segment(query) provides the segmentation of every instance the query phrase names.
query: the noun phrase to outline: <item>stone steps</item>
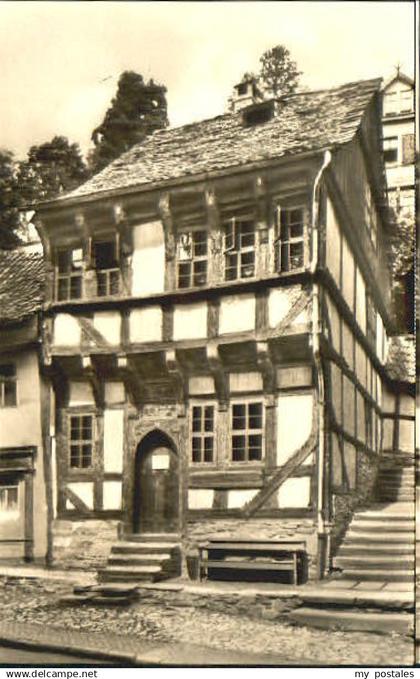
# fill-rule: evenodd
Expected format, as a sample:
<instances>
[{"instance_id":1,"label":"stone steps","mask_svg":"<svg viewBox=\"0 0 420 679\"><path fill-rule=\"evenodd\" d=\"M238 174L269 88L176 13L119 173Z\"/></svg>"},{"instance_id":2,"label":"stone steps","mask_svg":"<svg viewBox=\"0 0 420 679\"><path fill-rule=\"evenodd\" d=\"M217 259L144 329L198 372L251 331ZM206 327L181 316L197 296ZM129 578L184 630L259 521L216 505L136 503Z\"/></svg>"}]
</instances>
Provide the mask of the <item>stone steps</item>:
<instances>
[{"instance_id":1,"label":"stone steps","mask_svg":"<svg viewBox=\"0 0 420 679\"><path fill-rule=\"evenodd\" d=\"M296 624L307 626L334 630L365 631L387 633L397 633L405 635L411 635L414 627L414 615L405 612L399 613L394 612L376 611L372 612L361 610L348 610L336 608L332 609L326 608L307 607L306 606L295 610L290 613L290 617Z\"/></svg>"},{"instance_id":2,"label":"stone steps","mask_svg":"<svg viewBox=\"0 0 420 679\"><path fill-rule=\"evenodd\" d=\"M386 568L381 569L380 567L374 568L362 568L346 567L343 571L343 578L356 581L369 581L392 582L410 583L414 582L414 567L412 570L402 569L390 570Z\"/></svg>"},{"instance_id":3,"label":"stone steps","mask_svg":"<svg viewBox=\"0 0 420 679\"><path fill-rule=\"evenodd\" d=\"M154 582L180 575L181 569L181 555L179 543L176 539L178 535L170 533L160 534L150 533L146 534L133 534L125 535L123 539L112 545L106 566L98 571L98 579L102 582Z\"/></svg>"},{"instance_id":4,"label":"stone steps","mask_svg":"<svg viewBox=\"0 0 420 679\"><path fill-rule=\"evenodd\" d=\"M368 555L361 552L351 555L342 555L340 549L340 556L335 558L335 565L340 568L347 571L353 568L384 570L387 576L386 570L395 571L400 571L406 568L410 568L414 569L414 555L397 555L387 556L375 554L373 555Z\"/></svg>"},{"instance_id":5,"label":"stone steps","mask_svg":"<svg viewBox=\"0 0 420 679\"><path fill-rule=\"evenodd\" d=\"M84 605L107 606L127 606L138 600L138 592L137 587L130 585L114 583L106 585L75 586L73 590L73 594L65 596L60 599L60 603L67 606Z\"/></svg>"},{"instance_id":6,"label":"stone steps","mask_svg":"<svg viewBox=\"0 0 420 679\"><path fill-rule=\"evenodd\" d=\"M359 520L353 521L350 523L352 533L356 533L360 532L363 533L372 531L373 532L389 534L396 534L413 533L415 527L414 520L411 521L403 520L396 522L388 522L384 517L384 520L372 520L368 519L364 521Z\"/></svg>"},{"instance_id":7,"label":"stone steps","mask_svg":"<svg viewBox=\"0 0 420 679\"><path fill-rule=\"evenodd\" d=\"M370 544L379 543L383 543L385 539L391 544L414 544L414 529L407 531L400 531L396 530L392 532L390 530L385 536L382 532L378 534L372 534L371 532L365 531L362 529L353 531L351 526L346 535L343 544L356 543L366 543Z\"/></svg>"},{"instance_id":8,"label":"stone steps","mask_svg":"<svg viewBox=\"0 0 420 679\"><path fill-rule=\"evenodd\" d=\"M406 542L392 543L379 542L375 544L363 543L364 542L348 541L344 540L340 548L340 555L345 556L359 555L360 554L383 556L387 556L391 554L400 555L414 555L414 544L406 544Z\"/></svg>"}]
</instances>

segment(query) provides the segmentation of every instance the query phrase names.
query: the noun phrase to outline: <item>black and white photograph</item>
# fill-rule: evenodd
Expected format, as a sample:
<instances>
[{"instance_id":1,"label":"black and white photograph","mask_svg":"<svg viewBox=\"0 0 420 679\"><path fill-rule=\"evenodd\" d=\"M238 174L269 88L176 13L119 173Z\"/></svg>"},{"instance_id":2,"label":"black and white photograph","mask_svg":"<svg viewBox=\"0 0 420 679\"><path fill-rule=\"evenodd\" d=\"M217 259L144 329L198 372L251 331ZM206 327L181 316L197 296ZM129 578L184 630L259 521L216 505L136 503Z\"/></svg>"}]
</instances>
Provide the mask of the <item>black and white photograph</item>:
<instances>
[{"instance_id":1,"label":"black and white photograph","mask_svg":"<svg viewBox=\"0 0 420 679\"><path fill-rule=\"evenodd\" d=\"M406 1L86 1L0 0L0 678L16 676L7 667L94 667L102 679L110 668L283 668L348 668L411 668L420 663L420 603L416 636L416 339L416 223L418 124L416 2ZM420 517L417 548L420 584Z\"/></svg>"}]
</instances>

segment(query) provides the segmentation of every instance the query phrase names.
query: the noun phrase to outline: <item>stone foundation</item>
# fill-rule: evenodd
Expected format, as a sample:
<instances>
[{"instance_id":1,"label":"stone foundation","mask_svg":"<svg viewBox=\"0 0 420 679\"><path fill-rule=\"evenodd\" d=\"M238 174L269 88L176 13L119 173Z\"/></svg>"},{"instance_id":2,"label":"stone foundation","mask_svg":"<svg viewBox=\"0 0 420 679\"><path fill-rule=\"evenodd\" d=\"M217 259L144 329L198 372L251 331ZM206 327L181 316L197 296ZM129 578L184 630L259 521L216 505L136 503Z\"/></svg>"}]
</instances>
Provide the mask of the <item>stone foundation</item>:
<instances>
[{"instance_id":1,"label":"stone foundation","mask_svg":"<svg viewBox=\"0 0 420 679\"><path fill-rule=\"evenodd\" d=\"M333 495L332 503L333 507L333 517L332 521L333 525L331 532L331 550L332 556L335 556L356 509L375 501L375 487L378 469L379 460L378 456L359 451L357 458L357 487L353 490Z\"/></svg>"},{"instance_id":2,"label":"stone foundation","mask_svg":"<svg viewBox=\"0 0 420 679\"><path fill-rule=\"evenodd\" d=\"M112 544L118 540L118 529L119 521L113 520L91 520L79 521L55 520L52 527L53 535L53 560L54 566L64 569L94 570L105 566Z\"/></svg>"}]
</instances>

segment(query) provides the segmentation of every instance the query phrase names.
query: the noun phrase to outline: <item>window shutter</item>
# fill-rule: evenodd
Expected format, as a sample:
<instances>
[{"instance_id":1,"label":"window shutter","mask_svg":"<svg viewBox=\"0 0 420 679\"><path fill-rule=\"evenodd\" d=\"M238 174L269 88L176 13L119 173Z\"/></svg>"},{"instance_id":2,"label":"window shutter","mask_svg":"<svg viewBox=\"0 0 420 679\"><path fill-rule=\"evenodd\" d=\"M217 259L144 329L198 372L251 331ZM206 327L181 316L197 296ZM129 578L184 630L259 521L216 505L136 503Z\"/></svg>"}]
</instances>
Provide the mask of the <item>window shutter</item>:
<instances>
[{"instance_id":1,"label":"window shutter","mask_svg":"<svg viewBox=\"0 0 420 679\"><path fill-rule=\"evenodd\" d=\"M281 236L281 208L280 204L276 203L274 210L274 231L275 243L279 241Z\"/></svg>"},{"instance_id":2,"label":"window shutter","mask_svg":"<svg viewBox=\"0 0 420 679\"><path fill-rule=\"evenodd\" d=\"M412 164L415 162L414 134L407 134L402 137L403 146L402 150L403 160L403 165Z\"/></svg>"}]
</instances>

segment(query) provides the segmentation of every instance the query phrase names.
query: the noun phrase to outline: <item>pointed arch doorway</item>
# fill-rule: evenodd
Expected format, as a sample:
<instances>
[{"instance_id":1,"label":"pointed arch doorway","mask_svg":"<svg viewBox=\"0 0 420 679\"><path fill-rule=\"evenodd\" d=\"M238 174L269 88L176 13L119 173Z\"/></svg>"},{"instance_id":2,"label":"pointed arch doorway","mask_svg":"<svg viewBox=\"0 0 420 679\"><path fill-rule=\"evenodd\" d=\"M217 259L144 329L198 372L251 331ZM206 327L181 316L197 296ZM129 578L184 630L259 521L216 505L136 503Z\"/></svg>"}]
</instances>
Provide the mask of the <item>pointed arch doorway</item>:
<instances>
[{"instance_id":1,"label":"pointed arch doorway","mask_svg":"<svg viewBox=\"0 0 420 679\"><path fill-rule=\"evenodd\" d=\"M169 436L159 430L154 430L146 435L140 442L136 451L134 467L135 478L134 483L133 520L133 531L137 533L158 533L177 532L179 528L179 460L176 448Z\"/></svg>"}]
</instances>

